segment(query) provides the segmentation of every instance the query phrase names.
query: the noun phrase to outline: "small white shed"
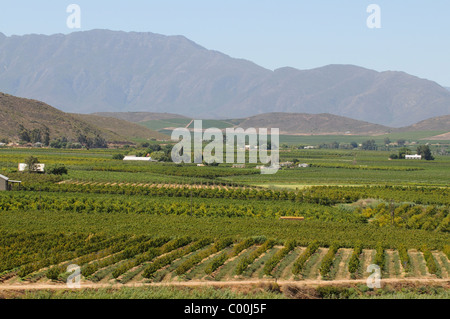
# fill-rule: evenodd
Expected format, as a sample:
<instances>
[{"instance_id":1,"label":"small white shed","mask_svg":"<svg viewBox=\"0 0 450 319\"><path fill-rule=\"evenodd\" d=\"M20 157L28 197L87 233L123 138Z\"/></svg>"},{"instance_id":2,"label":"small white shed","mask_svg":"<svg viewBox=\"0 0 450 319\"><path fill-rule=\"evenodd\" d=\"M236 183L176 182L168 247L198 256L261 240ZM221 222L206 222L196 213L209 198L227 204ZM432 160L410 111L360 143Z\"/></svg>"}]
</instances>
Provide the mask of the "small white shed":
<instances>
[{"instance_id":1,"label":"small white shed","mask_svg":"<svg viewBox=\"0 0 450 319\"><path fill-rule=\"evenodd\" d=\"M44 173L45 171L45 164L35 164L35 170L36 172L40 172ZM23 163L19 163L18 168L19 172L22 172L27 171L28 167L28 164Z\"/></svg>"},{"instance_id":2,"label":"small white shed","mask_svg":"<svg viewBox=\"0 0 450 319\"><path fill-rule=\"evenodd\" d=\"M144 157L130 156L126 156L122 159L125 161L144 161L151 162L153 161L151 157Z\"/></svg>"},{"instance_id":3,"label":"small white shed","mask_svg":"<svg viewBox=\"0 0 450 319\"><path fill-rule=\"evenodd\" d=\"M405 159L421 160L422 158L422 156L417 154L413 155L405 155Z\"/></svg>"},{"instance_id":4,"label":"small white shed","mask_svg":"<svg viewBox=\"0 0 450 319\"><path fill-rule=\"evenodd\" d=\"M1 175L0 176L0 191L4 191L9 190L9 178L5 176Z\"/></svg>"}]
</instances>

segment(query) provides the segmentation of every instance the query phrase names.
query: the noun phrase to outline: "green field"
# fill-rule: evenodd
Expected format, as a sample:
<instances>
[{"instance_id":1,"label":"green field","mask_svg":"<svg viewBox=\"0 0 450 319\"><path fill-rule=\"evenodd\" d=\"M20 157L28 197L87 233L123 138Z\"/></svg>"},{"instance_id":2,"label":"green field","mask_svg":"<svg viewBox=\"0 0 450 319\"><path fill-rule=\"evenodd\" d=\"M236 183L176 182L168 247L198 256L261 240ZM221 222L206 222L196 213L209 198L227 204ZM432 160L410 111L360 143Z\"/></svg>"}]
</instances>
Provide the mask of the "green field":
<instances>
[{"instance_id":1,"label":"green field","mask_svg":"<svg viewBox=\"0 0 450 319\"><path fill-rule=\"evenodd\" d=\"M326 281L348 279L363 280L367 275L362 265L370 263L381 247L381 260L385 278L446 279L450 273L450 225L449 204L450 157L437 155L434 161L388 160L390 151L332 150L307 150L287 149L280 151L281 161L297 161L311 165L306 168L284 168L274 175L262 175L250 165L246 168L232 168L228 165L198 167L194 165L177 165L170 163L134 163L111 159L114 154L136 150L96 150L0 149L0 173L22 182L21 189L0 193L0 275L8 284L25 283L44 283L63 284L67 278L65 267L71 263L80 264L84 282L101 285L91 291L83 290L79 296L102 297L102 284L124 284L123 298L165 296L172 298L183 296L183 291L153 290L125 290L127 283L147 285L162 282L260 281L277 278L289 284L321 278ZM17 172L17 165L32 154L49 167L64 165L69 173L62 176ZM361 266L355 274L350 273L349 260L358 243L365 251L356 256ZM286 297L281 291L273 293L263 289L256 292L251 297L273 298ZM42 294L29 294L29 298L44 296L51 298L76 297L72 295L59 295L50 291ZM313 242L320 247L306 258L303 254ZM303 221L279 220L291 216L304 217ZM297 263L302 258L306 259L299 272ZM338 290L335 294L345 297L347 292ZM222 299L224 290L215 295ZM445 290L434 297L445 296ZM333 293L322 292L325 298ZM205 295L198 290L199 299ZM326 253L336 249L332 255Z\"/></svg>"},{"instance_id":2,"label":"green field","mask_svg":"<svg viewBox=\"0 0 450 319\"><path fill-rule=\"evenodd\" d=\"M381 145L387 137L393 142L400 140L404 140L407 142L420 142L425 143L427 142L449 144L448 140L439 141L435 140L429 140L429 138L446 133L448 131L413 131L411 132L395 132L387 134L373 136L361 135L280 135L280 143L285 143L289 145L318 145L324 143L331 143L336 142L349 144L353 142L360 143L372 139ZM155 120L140 122L139 124L151 129L170 136L173 128L185 127L192 121L189 119L168 119L164 120ZM238 126L241 120L237 119L232 120L202 120L203 129L212 128L224 129ZM191 123L189 127L191 130L195 123Z\"/></svg>"},{"instance_id":3,"label":"green field","mask_svg":"<svg viewBox=\"0 0 450 319\"><path fill-rule=\"evenodd\" d=\"M137 123L153 130L160 131L166 128L174 128L185 127L192 121L189 119L185 119L181 118L183 119L179 119L157 120L153 120Z\"/></svg>"},{"instance_id":4,"label":"green field","mask_svg":"<svg viewBox=\"0 0 450 319\"><path fill-rule=\"evenodd\" d=\"M374 140L380 144L388 137L393 142L402 139L408 142L420 141L424 143L429 141L428 138L447 133L447 131L419 131L413 132L393 133L373 136L353 135L284 135L280 135L280 142L292 145L318 145L322 143L331 143L336 141L340 143L349 143L354 142L361 143L370 139ZM432 141L432 143L436 143L441 142L445 144L450 143L447 141Z\"/></svg>"}]
</instances>

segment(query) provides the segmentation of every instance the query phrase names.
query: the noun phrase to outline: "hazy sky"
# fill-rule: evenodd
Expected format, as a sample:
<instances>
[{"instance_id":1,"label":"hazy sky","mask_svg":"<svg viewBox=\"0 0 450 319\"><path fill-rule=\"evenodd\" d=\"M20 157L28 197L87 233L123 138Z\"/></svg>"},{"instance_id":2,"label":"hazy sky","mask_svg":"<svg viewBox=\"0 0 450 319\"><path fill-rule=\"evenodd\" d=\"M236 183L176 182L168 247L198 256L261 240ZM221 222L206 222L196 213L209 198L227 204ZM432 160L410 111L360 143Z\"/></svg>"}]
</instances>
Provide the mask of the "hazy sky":
<instances>
[{"instance_id":1,"label":"hazy sky","mask_svg":"<svg viewBox=\"0 0 450 319\"><path fill-rule=\"evenodd\" d=\"M33 0L3 1L0 12L0 31L9 36L36 33L43 34L66 33L96 29L151 32L167 35L182 35L209 49L220 51L233 57L247 59L269 69L290 66L301 69L308 69L331 64L353 64L380 71L391 70L402 71L435 81L444 86L450 86L450 0L307 0L166 0L162 1L144 0L88 0ZM81 9L81 29L69 29L65 23L69 14L65 11L69 4L78 4ZM369 4L377 4L381 9L381 29L368 29L366 22L370 14L366 11Z\"/></svg>"}]
</instances>

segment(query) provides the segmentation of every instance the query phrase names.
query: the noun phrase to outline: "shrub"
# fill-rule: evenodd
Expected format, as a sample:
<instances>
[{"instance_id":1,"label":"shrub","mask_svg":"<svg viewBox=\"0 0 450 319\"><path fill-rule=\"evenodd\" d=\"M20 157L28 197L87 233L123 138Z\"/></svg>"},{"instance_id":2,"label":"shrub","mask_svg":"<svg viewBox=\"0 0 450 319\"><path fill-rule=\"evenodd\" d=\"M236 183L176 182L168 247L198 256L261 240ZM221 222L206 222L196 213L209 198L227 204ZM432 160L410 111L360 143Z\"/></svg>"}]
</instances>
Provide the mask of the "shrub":
<instances>
[{"instance_id":1,"label":"shrub","mask_svg":"<svg viewBox=\"0 0 450 319\"><path fill-rule=\"evenodd\" d=\"M279 251L266 262L263 270L265 275L270 275L273 270L286 255L287 255L295 248L296 244L294 240L291 240L286 243L284 248Z\"/></svg>"},{"instance_id":2,"label":"shrub","mask_svg":"<svg viewBox=\"0 0 450 319\"><path fill-rule=\"evenodd\" d=\"M385 262L385 251L384 247L382 243L378 243L376 247L376 253L374 263L377 265L382 269L384 268Z\"/></svg>"},{"instance_id":3,"label":"shrub","mask_svg":"<svg viewBox=\"0 0 450 319\"><path fill-rule=\"evenodd\" d=\"M123 160L125 156L122 154L114 154L112 157L112 159L117 160Z\"/></svg>"},{"instance_id":4,"label":"shrub","mask_svg":"<svg viewBox=\"0 0 450 319\"><path fill-rule=\"evenodd\" d=\"M443 252L448 256L446 257L450 259L450 245L445 245L443 251Z\"/></svg>"},{"instance_id":5,"label":"shrub","mask_svg":"<svg viewBox=\"0 0 450 319\"><path fill-rule=\"evenodd\" d=\"M327 277L332 267L335 256L339 248L338 244L333 244L329 249L327 253L323 259L319 270L322 277Z\"/></svg>"},{"instance_id":6,"label":"shrub","mask_svg":"<svg viewBox=\"0 0 450 319\"><path fill-rule=\"evenodd\" d=\"M410 258L408 254L408 252L406 248L402 243L398 248L398 251L401 262L402 265L406 272L410 267Z\"/></svg>"},{"instance_id":7,"label":"shrub","mask_svg":"<svg viewBox=\"0 0 450 319\"><path fill-rule=\"evenodd\" d=\"M47 171L48 173L49 174L54 175L58 175L60 176L69 174L67 168L63 165L59 165L51 168Z\"/></svg>"},{"instance_id":8,"label":"shrub","mask_svg":"<svg viewBox=\"0 0 450 319\"><path fill-rule=\"evenodd\" d=\"M273 247L275 243L274 240L267 240L266 242L251 254L245 258L240 261L236 268L236 274L241 275L248 267L255 260L269 249Z\"/></svg>"},{"instance_id":9,"label":"shrub","mask_svg":"<svg viewBox=\"0 0 450 319\"><path fill-rule=\"evenodd\" d=\"M211 274L224 264L228 259L229 257L229 255L225 253L222 253L211 261L208 265L205 270L205 273L210 275Z\"/></svg>"},{"instance_id":10,"label":"shrub","mask_svg":"<svg viewBox=\"0 0 450 319\"><path fill-rule=\"evenodd\" d=\"M56 267L52 267L47 271L46 276L48 279L53 280L58 280L58 278L61 272L61 269L59 267L55 266Z\"/></svg>"},{"instance_id":11,"label":"shrub","mask_svg":"<svg viewBox=\"0 0 450 319\"><path fill-rule=\"evenodd\" d=\"M360 266L360 256L362 252L362 247L361 243L357 243L355 247L354 246L354 250L350 259L348 269L350 273L354 275L358 270Z\"/></svg>"},{"instance_id":12,"label":"shrub","mask_svg":"<svg viewBox=\"0 0 450 319\"><path fill-rule=\"evenodd\" d=\"M388 157L391 159L399 159L399 155L397 154L392 154Z\"/></svg>"},{"instance_id":13,"label":"shrub","mask_svg":"<svg viewBox=\"0 0 450 319\"><path fill-rule=\"evenodd\" d=\"M421 251L423 252L424 258L425 258L427 267L430 274L437 274L438 272L438 268L433 256L431 252L425 244L423 247L422 245Z\"/></svg>"},{"instance_id":14,"label":"shrub","mask_svg":"<svg viewBox=\"0 0 450 319\"><path fill-rule=\"evenodd\" d=\"M318 241L313 241L307 248L298 258L295 262L293 266L292 272L296 275L300 273L302 271L305 264L308 259L316 252L319 247L319 245Z\"/></svg>"}]
</instances>

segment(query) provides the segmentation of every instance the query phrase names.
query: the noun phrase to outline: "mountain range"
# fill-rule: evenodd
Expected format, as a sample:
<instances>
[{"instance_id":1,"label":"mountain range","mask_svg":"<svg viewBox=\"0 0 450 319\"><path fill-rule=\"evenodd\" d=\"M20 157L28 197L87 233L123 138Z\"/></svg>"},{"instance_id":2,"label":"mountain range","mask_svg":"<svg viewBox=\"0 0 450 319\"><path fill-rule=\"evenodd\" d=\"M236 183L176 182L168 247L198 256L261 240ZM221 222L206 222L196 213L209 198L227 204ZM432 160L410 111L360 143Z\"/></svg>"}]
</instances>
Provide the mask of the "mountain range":
<instances>
[{"instance_id":1,"label":"mountain range","mask_svg":"<svg viewBox=\"0 0 450 319\"><path fill-rule=\"evenodd\" d=\"M178 127L187 127L192 128L192 118L170 113L153 113L137 112L84 114L66 113L40 101L22 98L0 93L0 138L17 141L24 130L31 136L35 130L42 135L47 131L50 140L65 137L71 141L77 141L80 135L90 138L100 137L110 143L132 143L138 140L170 140L169 136L156 131L166 132L170 135L172 129ZM205 129L211 127L218 127L223 129L228 127L255 128L280 128L280 133L288 135L363 135L367 136L401 132L423 131L444 132L450 132L450 115L432 118L420 122L410 126L398 129L330 114L278 113L268 113L239 119L217 120L205 120ZM436 137L437 140L449 140L448 133Z\"/></svg>"},{"instance_id":2,"label":"mountain range","mask_svg":"<svg viewBox=\"0 0 450 319\"><path fill-rule=\"evenodd\" d=\"M309 70L300 70L288 67L271 71L246 60L236 59L216 51L209 50L182 36L167 36L150 33L127 32L103 30L92 30L68 34L11 36L0 35L0 91L17 96L40 100L66 112L75 113L114 112L142 112L173 113L196 118L242 118L265 113L299 113L332 114L392 127L407 126L432 117L450 114L450 91L434 82L396 71L379 72L352 65L331 65Z\"/></svg>"},{"instance_id":3,"label":"mountain range","mask_svg":"<svg viewBox=\"0 0 450 319\"><path fill-rule=\"evenodd\" d=\"M280 134L289 135L357 135L370 136L387 134L392 133L415 132L426 132L430 133L441 132L450 132L450 115L434 117L419 122L412 125L399 128L395 128L326 113L318 114L294 113L266 113L244 118L217 120L203 120L203 129L215 127L220 129L231 128L280 128ZM130 112L124 113L107 112L103 113L96 113L96 115L100 114L104 117L121 119L133 122L150 128L156 130L169 132L175 128L182 127L194 128L192 118L174 114L160 113ZM441 140L449 140L447 136Z\"/></svg>"}]
</instances>

